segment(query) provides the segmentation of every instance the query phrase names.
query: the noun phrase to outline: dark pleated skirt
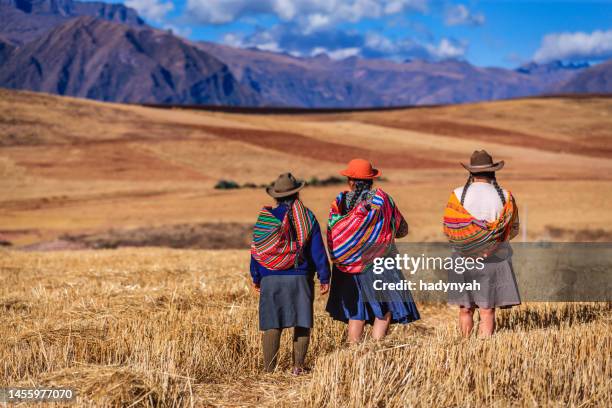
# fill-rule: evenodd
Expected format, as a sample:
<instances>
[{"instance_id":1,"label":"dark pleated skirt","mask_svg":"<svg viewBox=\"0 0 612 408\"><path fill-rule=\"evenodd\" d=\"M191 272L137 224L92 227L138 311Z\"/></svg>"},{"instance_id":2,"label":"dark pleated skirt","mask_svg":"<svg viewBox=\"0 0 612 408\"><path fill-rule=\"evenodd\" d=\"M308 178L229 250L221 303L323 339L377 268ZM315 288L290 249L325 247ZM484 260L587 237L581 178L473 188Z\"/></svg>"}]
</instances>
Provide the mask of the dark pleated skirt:
<instances>
[{"instance_id":1,"label":"dark pleated skirt","mask_svg":"<svg viewBox=\"0 0 612 408\"><path fill-rule=\"evenodd\" d=\"M331 288L326 310L332 318L346 323L350 320L363 320L372 325L375 318L383 319L387 312L391 312L391 322L405 324L413 322L420 319L420 315L409 291L386 291L382 292L374 290L374 280L380 280L387 282L400 282L403 278L400 272L395 269L387 270L380 275L374 274L369 270L356 274L344 273L334 267L332 274Z\"/></svg>"},{"instance_id":2,"label":"dark pleated skirt","mask_svg":"<svg viewBox=\"0 0 612 408\"><path fill-rule=\"evenodd\" d=\"M449 272L449 282L469 283L476 282L480 285L479 290L466 291L460 292L449 292L448 297L450 304L466 307L493 308L507 308L521 304L521 300L516 280L510 258L499 262L485 262L483 270L472 269L460 274L453 272Z\"/></svg>"},{"instance_id":3,"label":"dark pleated skirt","mask_svg":"<svg viewBox=\"0 0 612 408\"><path fill-rule=\"evenodd\" d=\"M313 322L314 281L312 276L278 275L263 276L260 285L259 320L260 330L265 330L277 328L300 327L312 328Z\"/></svg>"}]
</instances>

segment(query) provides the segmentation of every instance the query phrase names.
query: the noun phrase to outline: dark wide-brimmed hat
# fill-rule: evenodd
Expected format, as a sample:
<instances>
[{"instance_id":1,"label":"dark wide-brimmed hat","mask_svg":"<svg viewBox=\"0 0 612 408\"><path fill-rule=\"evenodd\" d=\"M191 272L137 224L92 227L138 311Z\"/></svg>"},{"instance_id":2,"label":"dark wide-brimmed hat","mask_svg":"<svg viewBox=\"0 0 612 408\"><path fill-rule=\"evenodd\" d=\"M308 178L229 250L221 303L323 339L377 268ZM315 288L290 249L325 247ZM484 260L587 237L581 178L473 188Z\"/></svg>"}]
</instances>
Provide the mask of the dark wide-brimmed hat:
<instances>
[{"instance_id":1,"label":"dark wide-brimmed hat","mask_svg":"<svg viewBox=\"0 0 612 408\"><path fill-rule=\"evenodd\" d=\"M275 198L280 198L289 196L294 194L301 190L307 184L303 181L298 181L290 172L279 175L278 177L271 186L267 187L266 190L269 195Z\"/></svg>"},{"instance_id":2,"label":"dark wide-brimmed hat","mask_svg":"<svg viewBox=\"0 0 612 408\"><path fill-rule=\"evenodd\" d=\"M480 150L478 151L474 151L471 156L469 165L462 163L460 164L471 173L494 172L500 170L504 167L504 161L494 162L492 157L489 153L484 150Z\"/></svg>"},{"instance_id":3,"label":"dark wide-brimmed hat","mask_svg":"<svg viewBox=\"0 0 612 408\"><path fill-rule=\"evenodd\" d=\"M382 173L379 169L373 168L372 164L368 161L364 159L352 159L348 164L347 168L341 171L340 174L347 177L355 179L371 179L379 177Z\"/></svg>"}]
</instances>

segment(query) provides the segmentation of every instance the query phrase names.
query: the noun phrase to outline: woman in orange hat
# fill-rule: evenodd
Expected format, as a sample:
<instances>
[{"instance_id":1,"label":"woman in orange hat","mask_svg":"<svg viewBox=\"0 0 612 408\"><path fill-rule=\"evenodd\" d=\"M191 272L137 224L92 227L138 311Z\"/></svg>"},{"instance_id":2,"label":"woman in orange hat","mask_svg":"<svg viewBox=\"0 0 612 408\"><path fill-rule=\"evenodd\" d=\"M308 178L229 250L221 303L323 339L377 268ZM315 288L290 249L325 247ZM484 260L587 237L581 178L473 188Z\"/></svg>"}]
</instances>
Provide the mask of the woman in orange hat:
<instances>
[{"instance_id":1,"label":"woman in orange hat","mask_svg":"<svg viewBox=\"0 0 612 408\"><path fill-rule=\"evenodd\" d=\"M405 237L408 232L408 225L391 197L380 188L373 188L373 181L381 175L381 171L372 167L371 163L362 159L355 159L350 161L347 168L340 173L348 178L349 191L341 192L332 204L328 227L328 247L333 263L332 280L329 298L326 309L333 319L348 323L348 341L354 344L361 341L366 322L373 325L372 336L375 340L382 339L386 334L391 323L410 323L421 318L408 290L380 290L380 282L399 282L404 278L396 267L375 270L374 265L378 259L396 255L395 238Z\"/></svg>"}]
</instances>

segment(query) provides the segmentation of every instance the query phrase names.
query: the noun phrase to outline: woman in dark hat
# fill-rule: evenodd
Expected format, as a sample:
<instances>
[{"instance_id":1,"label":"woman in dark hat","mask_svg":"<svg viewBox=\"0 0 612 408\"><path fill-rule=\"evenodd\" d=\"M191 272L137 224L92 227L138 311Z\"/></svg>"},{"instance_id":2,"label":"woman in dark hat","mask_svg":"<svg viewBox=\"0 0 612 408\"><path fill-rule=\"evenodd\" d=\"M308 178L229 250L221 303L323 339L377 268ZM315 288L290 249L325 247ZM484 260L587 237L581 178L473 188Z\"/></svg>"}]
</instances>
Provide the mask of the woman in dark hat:
<instances>
[{"instance_id":1,"label":"woman in dark hat","mask_svg":"<svg viewBox=\"0 0 612 408\"><path fill-rule=\"evenodd\" d=\"M395 239L408 235L408 225L391 197L380 188L373 188L373 180L381 175L380 170L374 168L367 160L355 159L348 163L348 168L340 173L348 178L349 191L341 192L332 204L328 226L328 246L334 267L330 295L326 309L332 318L348 324L348 342L353 343L361 342L366 322L373 325L372 334L373 339L378 340L385 336L391 323L410 323L421 318L408 290L378 290L376 280L380 283L398 283L404 279L397 267L383 268L385 270L375 272L373 267L376 258L382 259L397 254Z\"/></svg>"},{"instance_id":2,"label":"woman in dark hat","mask_svg":"<svg viewBox=\"0 0 612 408\"><path fill-rule=\"evenodd\" d=\"M483 337L491 336L495 329L495 309L511 307L521 303L511 260L512 251L508 241L518 235L519 225L518 211L515 200L510 192L500 187L496 178L496 172L504 168L504 161L494 162L492 156L483 150L473 152L469 165L461 164L470 173L466 184L455 189L451 195L444 214L444 230L447 235L457 257L482 258L483 266L449 273L449 280L461 282L478 282L480 289L449 294L449 303L460 306L459 321L460 330L464 336L469 336L473 328L473 316L475 309L479 309L480 320L479 335Z\"/></svg>"},{"instance_id":3,"label":"woman in dark hat","mask_svg":"<svg viewBox=\"0 0 612 408\"><path fill-rule=\"evenodd\" d=\"M253 286L260 296L259 307L259 324L263 334L264 371L275 371L282 329L293 327L293 373L297 375L304 373L304 363L310 339L310 330L313 326L314 277L316 270L320 284L320 294L326 294L329 289L329 263L322 239L319 225L313 213L303 205L299 198L299 192L305 185L304 181L298 182L289 172L280 175L273 185L267 188L267 193L276 200L276 207L263 207L254 228L251 250L251 264L250 269Z\"/></svg>"}]
</instances>

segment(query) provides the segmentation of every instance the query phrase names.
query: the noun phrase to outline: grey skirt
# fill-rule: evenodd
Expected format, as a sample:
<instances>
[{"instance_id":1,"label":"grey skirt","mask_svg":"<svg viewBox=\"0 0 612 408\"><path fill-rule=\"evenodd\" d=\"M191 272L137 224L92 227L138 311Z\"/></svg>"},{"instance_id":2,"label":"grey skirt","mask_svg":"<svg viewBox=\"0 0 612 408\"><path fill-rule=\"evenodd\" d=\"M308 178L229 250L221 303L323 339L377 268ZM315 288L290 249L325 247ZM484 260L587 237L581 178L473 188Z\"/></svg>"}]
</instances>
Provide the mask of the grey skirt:
<instances>
[{"instance_id":1,"label":"grey skirt","mask_svg":"<svg viewBox=\"0 0 612 408\"><path fill-rule=\"evenodd\" d=\"M259 322L260 330L265 330L277 328L298 327L312 328L313 322L314 280L312 276L289 275L269 275L263 277L260 283L259 316Z\"/></svg>"},{"instance_id":2,"label":"grey skirt","mask_svg":"<svg viewBox=\"0 0 612 408\"><path fill-rule=\"evenodd\" d=\"M478 290L454 291L448 293L448 303L466 307L491 308L505 308L520 305L521 301L515 275L512 267L511 258L497 262L486 262L482 270L472 269L460 274L453 272L449 272L449 282L466 283L472 283L476 282L480 285Z\"/></svg>"}]
</instances>

